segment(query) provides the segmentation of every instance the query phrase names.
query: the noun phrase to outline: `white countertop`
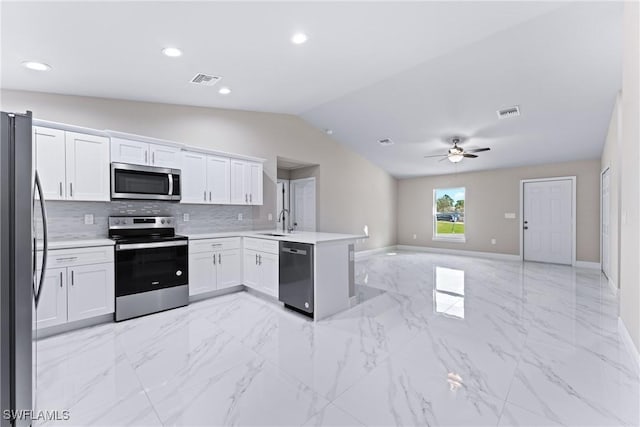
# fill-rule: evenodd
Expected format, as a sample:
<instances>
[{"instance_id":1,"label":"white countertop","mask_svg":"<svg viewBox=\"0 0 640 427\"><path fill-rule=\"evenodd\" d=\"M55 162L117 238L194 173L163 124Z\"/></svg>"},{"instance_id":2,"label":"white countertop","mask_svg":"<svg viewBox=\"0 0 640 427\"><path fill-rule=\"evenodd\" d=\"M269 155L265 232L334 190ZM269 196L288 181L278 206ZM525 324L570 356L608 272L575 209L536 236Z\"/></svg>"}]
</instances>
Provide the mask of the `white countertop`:
<instances>
[{"instance_id":1,"label":"white countertop","mask_svg":"<svg viewBox=\"0 0 640 427\"><path fill-rule=\"evenodd\" d=\"M107 238L101 238L97 239L81 239L59 240L49 240L48 245L49 250L88 247L108 246L112 246L116 243L112 240ZM43 245L42 241L37 241L37 250L43 250Z\"/></svg>"},{"instance_id":2,"label":"white countertop","mask_svg":"<svg viewBox=\"0 0 640 427\"><path fill-rule=\"evenodd\" d=\"M299 242L297 243L318 244L329 243L343 241L352 241L369 238L365 235L317 232L300 232L286 233L282 236L277 236L265 235L265 233L284 234L274 230L253 230L251 231L226 232L210 233L187 233L185 234L189 239L194 240L230 237L247 237L264 239L269 240Z\"/></svg>"}]
</instances>

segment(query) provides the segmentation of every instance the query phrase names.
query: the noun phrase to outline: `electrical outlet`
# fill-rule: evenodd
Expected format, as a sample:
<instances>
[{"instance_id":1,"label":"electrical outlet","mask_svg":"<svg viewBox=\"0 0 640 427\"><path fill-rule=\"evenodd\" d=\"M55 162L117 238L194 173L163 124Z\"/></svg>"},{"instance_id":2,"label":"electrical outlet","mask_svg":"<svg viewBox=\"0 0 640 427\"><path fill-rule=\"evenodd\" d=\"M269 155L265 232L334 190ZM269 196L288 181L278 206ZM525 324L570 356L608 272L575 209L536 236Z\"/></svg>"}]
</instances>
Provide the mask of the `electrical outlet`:
<instances>
[{"instance_id":1,"label":"electrical outlet","mask_svg":"<svg viewBox=\"0 0 640 427\"><path fill-rule=\"evenodd\" d=\"M413 234L413 239L416 240L417 238L417 234Z\"/></svg>"},{"instance_id":2,"label":"electrical outlet","mask_svg":"<svg viewBox=\"0 0 640 427\"><path fill-rule=\"evenodd\" d=\"M516 214L514 213L505 213L504 216L505 219L514 219L516 218Z\"/></svg>"},{"instance_id":3,"label":"electrical outlet","mask_svg":"<svg viewBox=\"0 0 640 427\"><path fill-rule=\"evenodd\" d=\"M240 213L238 215L238 221L243 221L243 215L244 214Z\"/></svg>"},{"instance_id":4,"label":"electrical outlet","mask_svg":"<svg viewBox=\"0 0 640 427\"><path fill-rule=\"evenodd\" d=\"M87 225L93 225L94 223L94 215L92 214L85 214L84 217L84 224Z\"/></svg>"},{"instance_id":5,"label":"electrical outlet","mask_svg":"<svg viewBox=\"0 0 640 427\"><path fill-rule=\"evenodd\" d=\"M271 221L273 220L273 216L272 213L269 213L268 216L268 220Z\"/></svg>"},{"instance_id":6,"label":"electrical outlet","mask_svg":"<svg viewBox=\"0 0 640 427\"><path fill-rule=\"evenodd\" d=\"M491 240L491 244L494 245L495 245L497 241L495 240L497 239L493 238Z\"/></svg>"},{"instance_id":7,"label":"electrical outlet","mask_svg":"<svg viewBox=\"0 0 640 427\"><path fill-rule=\"evenodd\" d=\"M184 213L183 216L183 222L189 222L190 220L190 214L188 213Z\"/></svg>"}]
</instances>

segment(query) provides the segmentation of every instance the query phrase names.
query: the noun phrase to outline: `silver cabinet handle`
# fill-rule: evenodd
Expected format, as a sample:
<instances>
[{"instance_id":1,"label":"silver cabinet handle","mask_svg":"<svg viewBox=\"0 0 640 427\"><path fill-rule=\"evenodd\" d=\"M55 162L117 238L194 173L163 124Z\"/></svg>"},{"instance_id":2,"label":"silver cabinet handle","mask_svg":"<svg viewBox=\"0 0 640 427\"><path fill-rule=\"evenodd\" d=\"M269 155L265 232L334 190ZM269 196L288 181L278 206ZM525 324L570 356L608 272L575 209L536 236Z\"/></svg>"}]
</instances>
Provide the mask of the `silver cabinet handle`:
<instances>
[{"instance_id":1,"label":"silver cabinet handle","mask_svg":"<svg viewBox=\"0 0 640 427\"><path fill-rule=\"evenodd\" d=\"M56 261L68 261L77 259L76 255L71 257L66 257L56 258Z\"/></svg>"},{"instance_id":2,"label":"silver cabinet handle","mask_svg":"<svg viewBox=\"0 0 640 427\"><path fill-rule=\"evenodd\" d=\"M148 152L146 151L144 152L145 164L148 163Z\"/></svg>"},{"instance_id":3,"label":"silver cabinet handle","mask_svg":"<svg viewBox=\"0 0 640 427\"><path fill-rule=\"evenodd\" d=\"M155 152L152 152L152 164L155 164Z\"/></svg>"},{"instance_id":4,"label":"silver cabinet handle","mask_svg":"<svg viewBox=\"0 0 640 427\"><path fill-rule=\"evenodd\" d=\"M263 256L259 255L259 265L262 265L262 257Z\"/></svg>"},{"instance_id":5,"label":"silver cabinet handle","mask_svg":"<svg viewBox=\"0 0 640 427\"><path fill-rule=\"evenodd\" d=\"M61 181L59 184L59 191L61 198L63 195L63 184Z\"/></svg>"},{"instance_id":6,"label":"silver cabinet handle","mask_svg":"<svg viewBox=\"0 0 640 427\"><path fill-rule=\"evenodd\" d=\"M252 203L252 193L251 195L250 193L249 198L250 203Z\"/></svg>"},{"instance_id":7,"label":"silver cabinet handle","mask_svg":"<svg viewBox=\"0 0 640 427\"><path fill-rule=\"evenodd\" d=\"M71 285L74 286L74 270L71 270Z\"/></svg>"},{"instance_id":8,"label":"silver cabinet handle","mask_svg":"<svg viewBox=\"0 0 640 427\"><path fill-rule=\"evenodd\" d=\"M216 265L216 256L214 253L213 258L213 265Z\"/></svg>"},{"instance_id":9,"label":"silver cabinet handle","mask_svg":"<svg viewBox=\"0 0 640 427\"><path fill-rule=\"evenodd\" d=\"M218 264L222 264L221 259L221 253L219 253L218 256Z\"/></svg>"},{"instance_id":10,"label":"silver cabinet handle","mask_svg":"<svg viewBox=\"0 0 640 427\"><path fill-rule=\"evenodd\" d=\"M256 255L256 265L258 265L258 254L256 253L255 257Z\"/></svg>"},{"instance_id":11,"label":"silver cabinet handle","mask_svg":"<svg viewBox=\"0 0 640 427\"><path fill-rule=\"evenodd\" d=\"M206 195L206 189L204 192L204 201L206 201L207 200Z\"/></svg>"},{"instance_id":12,"label":"silver cabinet handle","mask_svg":"<svg viewBox=\"0 0 640 427\"><path fill-rule=\"evenodd\" d=\"M63 285L63 274L64 273L60 272L60 286L62 289Z\"/></svg>"},{"instance_id":13,"label":"silver cabinet handle","mask_svg":"<svg viewBox=\"0 0 640 427\"><path fill-rule=\"evenodd\" d=\"M245 194L245 203L248 203L248 194Z\"/></svg>"},{"instance_id":14,"label":"silver cabinet handle","mask_svg":"<svg viewBox=\"0 0 640 427\"><path fill-rule=\"evenodd\" d=\"M70 197L73 197L73 183L69 183L70 187Z\"/></svg>"},{"instance_id":15,"label":"silver cabinet handle","mask_svg":"<svg viewBox=\"0 0 640 427\"><path fill-rule=\"evenodd\" d=\"M213 200L212 199L212 194L210 190L209 192L209 201Z\"/></svg>"}]
</instances>

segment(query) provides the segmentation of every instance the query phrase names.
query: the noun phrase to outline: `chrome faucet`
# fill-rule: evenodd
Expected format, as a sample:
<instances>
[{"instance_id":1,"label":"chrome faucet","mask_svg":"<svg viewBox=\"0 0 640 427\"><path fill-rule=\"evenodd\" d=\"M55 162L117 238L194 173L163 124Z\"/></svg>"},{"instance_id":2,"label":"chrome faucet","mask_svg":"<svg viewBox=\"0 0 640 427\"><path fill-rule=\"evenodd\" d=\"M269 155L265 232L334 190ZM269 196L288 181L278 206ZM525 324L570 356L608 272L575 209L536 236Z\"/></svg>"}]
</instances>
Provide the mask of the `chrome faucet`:
<instances>
[{"instance_id":1,"label":"chrome faucet","mask_svg":"<svg viewBox=\"0 0 640 427\"><path fill-rule=\"evenodd\" d=\"M282 231L283 233L287 232L290 233L294 230L292 229L294 228L288 227L285 228L285 222L287 218L287 215L291 213L288 209L284 208L283 208L278 217L278 221L282 220ZM290 217L289 220L290 222Z\"/></svg>"}]
</instances>

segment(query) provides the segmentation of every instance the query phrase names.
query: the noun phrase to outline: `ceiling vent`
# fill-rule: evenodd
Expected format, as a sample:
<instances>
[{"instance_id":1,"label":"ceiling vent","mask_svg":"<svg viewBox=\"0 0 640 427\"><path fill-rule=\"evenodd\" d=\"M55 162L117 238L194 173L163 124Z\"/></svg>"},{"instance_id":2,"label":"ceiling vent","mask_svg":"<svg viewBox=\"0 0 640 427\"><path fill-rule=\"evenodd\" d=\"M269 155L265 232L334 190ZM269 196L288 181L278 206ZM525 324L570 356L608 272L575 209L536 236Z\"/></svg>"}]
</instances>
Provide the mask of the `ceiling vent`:
<instances>
[{"instance_id":1,"label":"ceiling vent","mask_svg":"<svg viewBox=\"0 0 640 427\"><path fill-rule=\"evenodd\" d=\"M208 86L212 86L222 79L222 77L218 76L207 75L202 73L198 73L192 78L191 83L201 85Z\"/></svg>"},{"instance_id":2,"label":"ceiling vent","mask_svg":"<svg viewBox=\"0 0 640 427\"><path fill-rule=\"evenodd\" d=\"M519 106L515 105L517 106L510 107L496 111L499 118L500 119L510 118L520 116L520 111Z\"/></svg>"},{"instance_id":3,"label":"ceiling vent","mask_svg":"<svg viewBox=\"0 0 640 427\"><path fill-rule=\"evenodd\" d=\"M391 139L387 138L383 138L385 139L381 139L378 141L380 145L385 146L393 145L394 143Z\"/></svg>"}]
</instances>

